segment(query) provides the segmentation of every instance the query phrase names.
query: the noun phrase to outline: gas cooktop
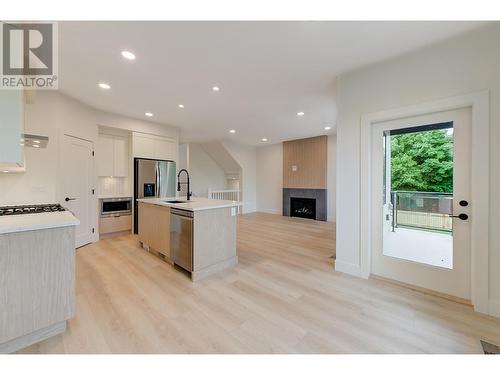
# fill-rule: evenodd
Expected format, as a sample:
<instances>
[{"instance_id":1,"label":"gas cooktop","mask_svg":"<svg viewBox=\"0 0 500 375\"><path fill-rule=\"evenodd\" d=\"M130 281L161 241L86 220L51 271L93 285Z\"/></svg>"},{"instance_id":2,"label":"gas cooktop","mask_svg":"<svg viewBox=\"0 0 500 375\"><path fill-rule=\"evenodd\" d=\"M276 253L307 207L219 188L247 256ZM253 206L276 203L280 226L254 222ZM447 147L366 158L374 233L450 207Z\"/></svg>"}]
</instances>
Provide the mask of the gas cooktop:
<instances>
[{"instance_id":1,"label":"gas cooktop","mask_svg":"<svg viewBox=\"0 0 500 375\"><path fill-rule=\"evenodd\" d=\"M59 204L42 204L40 205L31 205L9 206L0 206L0 216L14 215L29 214L41 213L66 211L66 209Z\"/></svg>"}]
</instances>

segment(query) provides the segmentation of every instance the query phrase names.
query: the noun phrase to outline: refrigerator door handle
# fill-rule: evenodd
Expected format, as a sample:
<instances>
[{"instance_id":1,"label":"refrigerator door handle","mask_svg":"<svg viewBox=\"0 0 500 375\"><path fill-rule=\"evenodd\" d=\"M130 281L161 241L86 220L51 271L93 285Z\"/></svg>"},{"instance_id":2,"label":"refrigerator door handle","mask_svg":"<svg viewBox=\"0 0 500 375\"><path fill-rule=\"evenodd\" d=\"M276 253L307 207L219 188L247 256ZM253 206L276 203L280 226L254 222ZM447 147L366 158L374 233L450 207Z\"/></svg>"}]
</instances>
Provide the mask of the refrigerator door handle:
<instances>
[{"instance_id":1,"label":"refrigerator door handle","mask_svg":"<svg viewBox=\"0 0 500 375\"><path fill-rule=\"evenodd\" d=\"M160 163L156 162L155 167L156 184L155 185L155 197L158 198L160 194L160 171L159 164Z\"/></svg>"}]
</instances>

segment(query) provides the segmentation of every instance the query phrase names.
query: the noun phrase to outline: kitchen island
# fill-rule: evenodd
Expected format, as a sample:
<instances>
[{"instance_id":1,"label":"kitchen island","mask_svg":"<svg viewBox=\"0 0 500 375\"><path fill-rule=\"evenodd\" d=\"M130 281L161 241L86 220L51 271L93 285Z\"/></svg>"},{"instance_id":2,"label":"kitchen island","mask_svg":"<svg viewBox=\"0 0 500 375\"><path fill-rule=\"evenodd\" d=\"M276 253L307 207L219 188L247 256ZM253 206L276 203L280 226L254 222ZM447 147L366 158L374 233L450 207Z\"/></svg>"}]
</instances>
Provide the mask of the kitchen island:
<instances>
[{"instance_id":1,"label":"kitchen island","mask_svg":"<svg viewBox=\"0 0 500 375\"><path fill-rule=\"evenodd\" d=\"M196 281L237 264L238 260L236 252L236 218L239 202L201 198L196 197L189 200L173 197L171 198L150 198L138 199L138 227L139 240L144 248L158 255L164 260L189 272L192 281Z\"/></svg>"},{"instance_id":2,"label":"kitchen island","mask_svg":"<svg viewBox=\"0 0 500 375\"><path fill-rule=\"evenodd\" d=\"M7 212L14 209L0 207L0 289L0 353L10 353L65 331L66 321L74 315L75 307L75 226L80 223L69 211L20 214L11 214Z\"/></svg>"}]
</instances>

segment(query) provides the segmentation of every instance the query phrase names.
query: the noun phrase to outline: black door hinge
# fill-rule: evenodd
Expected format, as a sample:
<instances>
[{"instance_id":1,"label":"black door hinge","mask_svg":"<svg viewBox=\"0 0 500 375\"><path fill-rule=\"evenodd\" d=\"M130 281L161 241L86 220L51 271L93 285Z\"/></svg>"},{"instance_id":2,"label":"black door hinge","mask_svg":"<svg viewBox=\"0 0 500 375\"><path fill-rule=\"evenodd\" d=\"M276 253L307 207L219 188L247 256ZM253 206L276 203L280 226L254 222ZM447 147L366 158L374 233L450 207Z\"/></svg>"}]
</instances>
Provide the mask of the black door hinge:
<instances>
[{"instance_id":1,"label":"black door hinge","mask_svg":"<svg viewBox=\"0 0 500 375\"><path fill-rule=\"evenodd\" d=\"M92 233L96 232L95 231L95 230L96 229L92 228Z\"/></svg>"},{"instance_id":2,"label":"black door hinge","mask_svg":"<svg viewBox=\"0 0 500 375\"><path fill-rule=\"evenodd\" d=\"M95 189L92 189L92 195L96 194L95 193Z\"/></svg>"},{"instance_id":3,"label":"black door hinge","mask_svg":"<svg viewBox=\"0 0 500 375\"><path fill-rule=\"evenodd\" d=\"M95 154L93 150L92 152L92 156L95 156Z\"/></svg>"}]
</instances>

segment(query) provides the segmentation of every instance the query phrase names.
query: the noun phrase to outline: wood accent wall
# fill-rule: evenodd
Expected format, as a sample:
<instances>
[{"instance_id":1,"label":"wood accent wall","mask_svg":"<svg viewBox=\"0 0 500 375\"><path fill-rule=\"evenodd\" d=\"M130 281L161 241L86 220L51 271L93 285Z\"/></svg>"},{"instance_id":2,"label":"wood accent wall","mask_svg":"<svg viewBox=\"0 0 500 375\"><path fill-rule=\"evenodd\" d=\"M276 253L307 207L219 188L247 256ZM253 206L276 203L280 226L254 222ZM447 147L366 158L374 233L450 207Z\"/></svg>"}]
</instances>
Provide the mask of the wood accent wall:
<instances>
[{"instance_id":1,"label":"wood accent wall","mask_svg":"<svg viewBox=\"0 0 500 375\"><path fill-rule=\"evenodd\" d=\"M283 142L283 188L325 189L327 188L327 136L320 136L315 137Z\"/></svg>"}]
</instances>

